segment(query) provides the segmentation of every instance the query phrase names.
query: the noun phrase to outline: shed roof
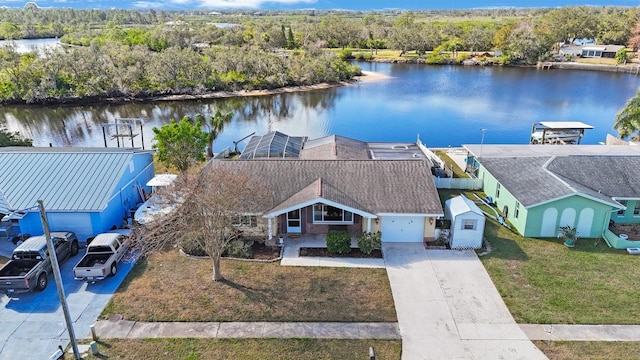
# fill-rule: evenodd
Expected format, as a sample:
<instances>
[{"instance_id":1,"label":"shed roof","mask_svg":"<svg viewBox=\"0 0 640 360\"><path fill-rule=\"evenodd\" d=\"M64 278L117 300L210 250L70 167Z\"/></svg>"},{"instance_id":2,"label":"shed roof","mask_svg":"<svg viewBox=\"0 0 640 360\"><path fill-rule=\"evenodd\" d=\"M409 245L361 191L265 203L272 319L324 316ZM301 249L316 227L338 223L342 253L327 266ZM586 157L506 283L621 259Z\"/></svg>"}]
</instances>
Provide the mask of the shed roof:
<instances>
[{"instance_id":1,"label":"shed roof","mask_svg":"<svg viewBox=\"0 0 640 360\"><path fill-rule=\"evenodd\" d=\"M263 213L267 213L318 198L322 198L370 213L406 213L443 215L442 207L434 184L431 178L431 172L428 162L412 160L250 160L243 161L231 160L213 160L209 166L221 166L257 177L273 194L273 201L268 209L251 209Z\"/></svg>"},{"instance_id":2,"label":"shed roof","mask_svg":"<svg viewBox=\"0 0 640 360\"><path fill-rule=\"evenodd\" d=\"M448 207L452 217L463 214L471 212L481 216L485 216L484 215L478 206L474 202L462 195L460 195L445 201L445 207Z\"/></svg>"},{"instance_id":3,"label":"shed roof","mask_svg":"<svg viewBox=\"0 0 640 360\"><path fill-rule=\"evenodd\" d=\"M4 170L0 176L0 213L8 213L14 210L32 208L38 200L43 200L47 210L70 211L97 211L103 209L114 194L117 185L133 157L137 153L151 153L151 151L131 149L96 148L55 148L10 147L0 149L0 168Z\"/></svg>"}]
</instances>

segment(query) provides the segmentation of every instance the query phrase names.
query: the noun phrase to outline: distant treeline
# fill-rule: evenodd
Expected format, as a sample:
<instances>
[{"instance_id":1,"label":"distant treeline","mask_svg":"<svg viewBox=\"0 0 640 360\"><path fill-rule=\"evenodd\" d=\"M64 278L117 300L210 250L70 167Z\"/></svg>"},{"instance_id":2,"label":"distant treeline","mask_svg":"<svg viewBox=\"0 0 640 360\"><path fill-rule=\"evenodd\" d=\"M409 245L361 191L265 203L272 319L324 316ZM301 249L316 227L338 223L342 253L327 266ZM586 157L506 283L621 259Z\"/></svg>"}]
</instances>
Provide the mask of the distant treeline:
<instances>
[{"instance_id":1,"label":"distant treeline","mask_svg":"<svg viewBox=\"0 0 640 360\"><path fill-rule=\"evenodd\" d=\"M555 9L515 9L397 12L342 12L320 11L278 12L230 12L226 13L197 11L182 12L114 10L39 9L32 6L27 9L0 9L0 38L14 39L56 36L70 46L38 54L19 55L9 47L0 51L0 101L46 102L77 97L141 97L157 94L201 93L219 90L264 89L337 81L350 78L357 70L322 49L331 48L345 49L341 55L346 58L350 48L366 49L372 57L380 49L399 50L401 57L410 52L437 64L461 51L476 52L499 50L502 55L500 63L531 63L550 55L558 43L581 39L594 39L599 43L628 45L635 51L640 43L640 8L608 7L570 7Z\"/></svg>"}]
</instances>

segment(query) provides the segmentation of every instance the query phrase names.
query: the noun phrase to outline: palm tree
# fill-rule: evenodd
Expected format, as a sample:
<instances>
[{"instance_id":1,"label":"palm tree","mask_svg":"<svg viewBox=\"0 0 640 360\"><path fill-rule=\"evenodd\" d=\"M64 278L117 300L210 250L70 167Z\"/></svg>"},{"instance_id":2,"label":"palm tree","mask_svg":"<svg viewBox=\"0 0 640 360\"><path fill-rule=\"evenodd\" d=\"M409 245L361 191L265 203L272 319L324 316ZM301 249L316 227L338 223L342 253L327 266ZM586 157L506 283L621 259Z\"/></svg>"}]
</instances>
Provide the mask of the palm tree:
<instances>
[{"instance_id":1,"label":"palm tree","mask_svg":"<svg viewBox=\"0 0 640 360\"><path fill-rule=\"evenodd\" d=\"M622 109L616 114L613 128L618 130L618 137L622 139L634 135L632 139L638 139L638 132L640 129L640 90L639 88L634 97L630 98Z\"/></svg>"},{"instance_id":2,"label":"palm tree","mask_svg":"<svg viewBox=\"0 0 640 360\"><path fill-rule=\"evenodd\" d=\"M209 135L207 153L208 158L213 158L213 144L219 135L224 129L225 124L231 121L234 113L222 113L218 108L214 114L211 118L209 124L210 130Z\"/></svg>"}]
</instances>

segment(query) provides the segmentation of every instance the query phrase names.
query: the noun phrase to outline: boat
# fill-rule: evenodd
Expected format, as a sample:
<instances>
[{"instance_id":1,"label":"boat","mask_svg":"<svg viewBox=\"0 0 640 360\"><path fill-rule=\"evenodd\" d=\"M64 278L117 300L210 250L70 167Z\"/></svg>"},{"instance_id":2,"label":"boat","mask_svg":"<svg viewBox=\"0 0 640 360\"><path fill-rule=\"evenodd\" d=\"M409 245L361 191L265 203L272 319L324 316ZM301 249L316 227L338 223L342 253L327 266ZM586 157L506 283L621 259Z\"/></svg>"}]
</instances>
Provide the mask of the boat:
<instances>
[{"instance_id":1,"label":"boat","mask_svg":"<svg viewBox=\"0 0 640 360\"><path fill-rule=\"evenodd\" d=\"M140 224L144 224L150 222L160 216L168 214L172 212L176 204L169 204L161 203L157 196L155 194L157 188L168 186L174 183L177 177L175 174L160 174L155 176L145 184L152 188L151 196L137 208L134 214L134 221Z\"/></svg>"},{"instance_id":2,"label":"boat","mask_svg":"<svg viewBox=\"0 0 640 360\"><path fill-rule=\"evenodd\" d=\"M593 126L580 122L549 122L538 122L533 124L531 133L530 142L532 144L579 144L583 136L586 129L593 129Z\"/></svg>"},{"instance_id":3,"label":"boat","mask_svg":"<svg viewBox=\"0 0 640 360\"><path fill-rule=\"evenodd\" d=\"M576 143L581 139L582 133L578 130L560 130L558 131L539 131L532 133L531 138L531 142L534 144L538 144L542 143L543 136L545 139L545 143L564 143L569 144Z\"/></svg>"}]
</instances>

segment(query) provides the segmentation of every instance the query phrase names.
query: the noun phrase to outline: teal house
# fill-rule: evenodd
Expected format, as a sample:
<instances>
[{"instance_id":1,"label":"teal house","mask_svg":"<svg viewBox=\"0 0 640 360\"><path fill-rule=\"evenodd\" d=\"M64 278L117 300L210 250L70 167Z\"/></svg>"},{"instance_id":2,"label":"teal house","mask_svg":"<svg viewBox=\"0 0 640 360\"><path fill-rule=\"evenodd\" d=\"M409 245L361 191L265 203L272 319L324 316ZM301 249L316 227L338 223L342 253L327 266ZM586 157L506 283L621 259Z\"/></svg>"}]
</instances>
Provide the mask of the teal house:
<instances>
[{"instance_id":1,"label":"teal house","mask_svg":"<svg viewBox=\"0 0 640 360\"><path fill-rule=\"evenodd\" d=\"M617 234L610 230L616 224L640 224L640 146L584 145L464 145L468 152L467 169L483 180L483 189L519 233L527 237L556 237L560 226L574 226L581 238L604 238L610 246L617 248L638 247L640 243L627 238L625 234Z\"/></svg>"}]
</instances>

